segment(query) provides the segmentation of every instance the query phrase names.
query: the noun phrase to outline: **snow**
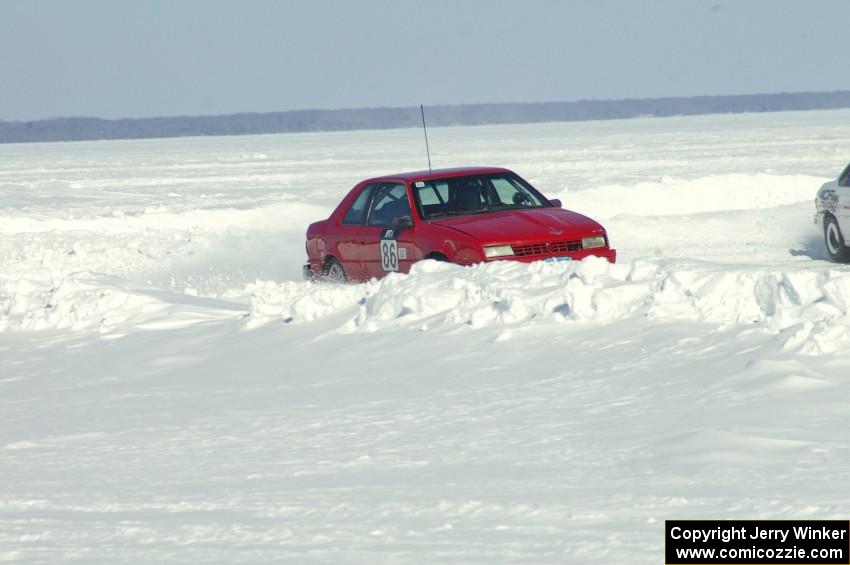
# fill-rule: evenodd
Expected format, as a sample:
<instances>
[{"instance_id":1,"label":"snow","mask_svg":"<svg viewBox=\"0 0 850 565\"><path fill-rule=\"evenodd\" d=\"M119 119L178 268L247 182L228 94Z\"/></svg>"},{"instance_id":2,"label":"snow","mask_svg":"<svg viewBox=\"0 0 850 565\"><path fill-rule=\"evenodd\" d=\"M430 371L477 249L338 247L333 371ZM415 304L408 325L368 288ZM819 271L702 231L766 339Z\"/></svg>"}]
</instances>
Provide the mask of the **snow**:
<instances>
[{"instance_id":1,"label":"snow","mask_svg":"<svg viewBox=\"0 0 850 565\"><path fill-rule=\"evenodd\" d=\"M426 260L406 274L354 286L300 282L305 225L326 215L355 182L367 176L421 168L423 143L416 130L0 146L0 560L35 562L404 562L659 563L665 518L847 518L850 453L845 431L850 420L850 269L825 261L821 237L812 221L816 188L842 170L850 154L850 111L832 111L554 124L438 128L431 132L432 160L441 167L476 164L509 166L566 206L603 221L620 256L616 266L595 258L573 263L496 263L465 268Z\"/></svg>"},{"instance_id":2,"label":"snow","mask_svg":"<svg viewBox=\"0 0 850 565\"><path fill-rule=\"evenodd\" d=\"M332 316L341 321L341 333L386 331L408 326L423 332L441 332L453 327L489 328L524 326L554 322L591 322L606 324L636 318L646 321L694 321L710 323L721 329L755 325L767 336L773 336L783 349L810 355L839 352L850 343L850 272L832 269L790 272L779 270L720 268L713 264L697 263L684 267L677 262L640 259L625 265L612 265L603 259L592 257L572 265L540 262L529 265L505 262L463 268L430 260L415 264L409 275L393 274L379 281L339 288L335 285L318 286L307 283L264 283L252 287L249 329L275 322L298 324Z\"/></svg>"}]
</instances>

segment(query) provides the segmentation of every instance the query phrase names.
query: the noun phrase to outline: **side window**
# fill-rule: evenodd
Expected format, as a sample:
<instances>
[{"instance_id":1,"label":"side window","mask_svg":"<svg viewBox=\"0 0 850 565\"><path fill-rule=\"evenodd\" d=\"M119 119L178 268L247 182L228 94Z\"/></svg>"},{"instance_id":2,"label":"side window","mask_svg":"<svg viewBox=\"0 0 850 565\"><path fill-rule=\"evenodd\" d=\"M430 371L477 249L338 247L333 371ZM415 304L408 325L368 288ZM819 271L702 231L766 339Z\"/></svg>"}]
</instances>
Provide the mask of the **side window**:
<instances>
[{"instance_id":1,"label":"side window","mask_svg":"<svg viewBox=\"0 0 850 565\"><path fill-rule=\"evenodd\" d=\"M840 176L838 181L839 186L845 187L850 186L850 165L849 165Z\"/></svg>"},{"instance_id":2,"label":"side window","mask_svg":"<svg viewBox=\"0 0 850 565\"><path fill-rule=\"evenodd\" d=\"M354 201L342 220L342 224L350 224L361 225L365 217L367 205L371 194L375 187L375 184L369 184L363 189Z\"/></svg>"},{"instance_id":3,"label":"side window","mask_svg":"<svg viewBox=\"0 0 850 565\"><path fill-rule=\"evenodd\" d=\"M369 216L368 226L390 226L395 218L406 216L410 219L410 207L406 188L404 184L385 183L380 185L376 193Z\"/></svg>"}]
</instances>

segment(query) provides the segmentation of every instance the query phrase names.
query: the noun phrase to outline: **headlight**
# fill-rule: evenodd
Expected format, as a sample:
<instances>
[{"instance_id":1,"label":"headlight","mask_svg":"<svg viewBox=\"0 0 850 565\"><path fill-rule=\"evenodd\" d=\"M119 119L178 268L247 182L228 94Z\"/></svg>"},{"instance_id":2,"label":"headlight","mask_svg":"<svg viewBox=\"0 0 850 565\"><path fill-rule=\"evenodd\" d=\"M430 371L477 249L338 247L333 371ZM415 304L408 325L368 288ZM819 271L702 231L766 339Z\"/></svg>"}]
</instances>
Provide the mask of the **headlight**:
<instances>
[{"instance_id":1,"label":"headlight","mask_svg":"<svg viewBox=\"0 0 850 565\"><path fill-rule=\"evenodd\" d=\"M495 246L484 246L484 252L486 257L489 258L505 256L513 255L514 253L512 247L509 245L499 245Z\"/></svg>"},{"instance_id":2,"label":"headlight","mask_svg":"<svg viewBox=\"0 0 850 565\"><path fill-rule=\"evenodd\" d=\"M587 237L582 239L582 248L585 249L604 247L606 244L604 236L595 236L591 237Z\"/></svg>"}]
</instances>

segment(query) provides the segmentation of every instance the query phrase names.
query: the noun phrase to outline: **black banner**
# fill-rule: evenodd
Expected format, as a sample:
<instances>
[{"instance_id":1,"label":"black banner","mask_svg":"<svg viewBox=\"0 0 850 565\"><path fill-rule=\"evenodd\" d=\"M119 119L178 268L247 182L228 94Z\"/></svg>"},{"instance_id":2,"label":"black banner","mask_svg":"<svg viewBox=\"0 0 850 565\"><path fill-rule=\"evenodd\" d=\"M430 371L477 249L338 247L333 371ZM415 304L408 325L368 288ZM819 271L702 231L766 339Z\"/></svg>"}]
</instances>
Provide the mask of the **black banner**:
<instances>
[{"instance_id":1,"label":"black banner","mask_svg":"<svg viewBox=\"0 0 850 565\"><path fill-rule=\"evenodd\" d=\"M713 564L758 565L789 564L816 565L850 565L850 521L831 520L666 520L665 525L665 565L709 565Z\"/></svg>"}]
</instances>

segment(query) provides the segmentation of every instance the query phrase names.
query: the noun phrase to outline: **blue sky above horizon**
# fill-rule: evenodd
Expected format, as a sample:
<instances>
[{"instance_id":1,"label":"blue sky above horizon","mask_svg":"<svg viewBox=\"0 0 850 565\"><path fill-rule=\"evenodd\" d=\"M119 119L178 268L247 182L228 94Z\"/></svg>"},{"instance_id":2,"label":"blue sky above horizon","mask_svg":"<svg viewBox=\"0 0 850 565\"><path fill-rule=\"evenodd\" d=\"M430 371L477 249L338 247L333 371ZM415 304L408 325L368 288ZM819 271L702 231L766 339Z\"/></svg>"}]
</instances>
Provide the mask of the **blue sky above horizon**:
<instances>
[{"instance_id":1,"label":"blue sky above horizon","mask_svg":"<svg viewBox=\"0 0 850 565\"><path fill-rule=\"evenodd\" d=\"M844 34L850 18L850 0L785 1L781 0L656 0L641 2L622 0L524 0L429 0L290 1L150 0L143 2L96 0L75 1L3 0L0 22L0 120L27 120L62 116L139 117L273 111L314 108L341 108L499 102L529 102L835 90L850 89Z\"/></svg>"}]
</instances>

